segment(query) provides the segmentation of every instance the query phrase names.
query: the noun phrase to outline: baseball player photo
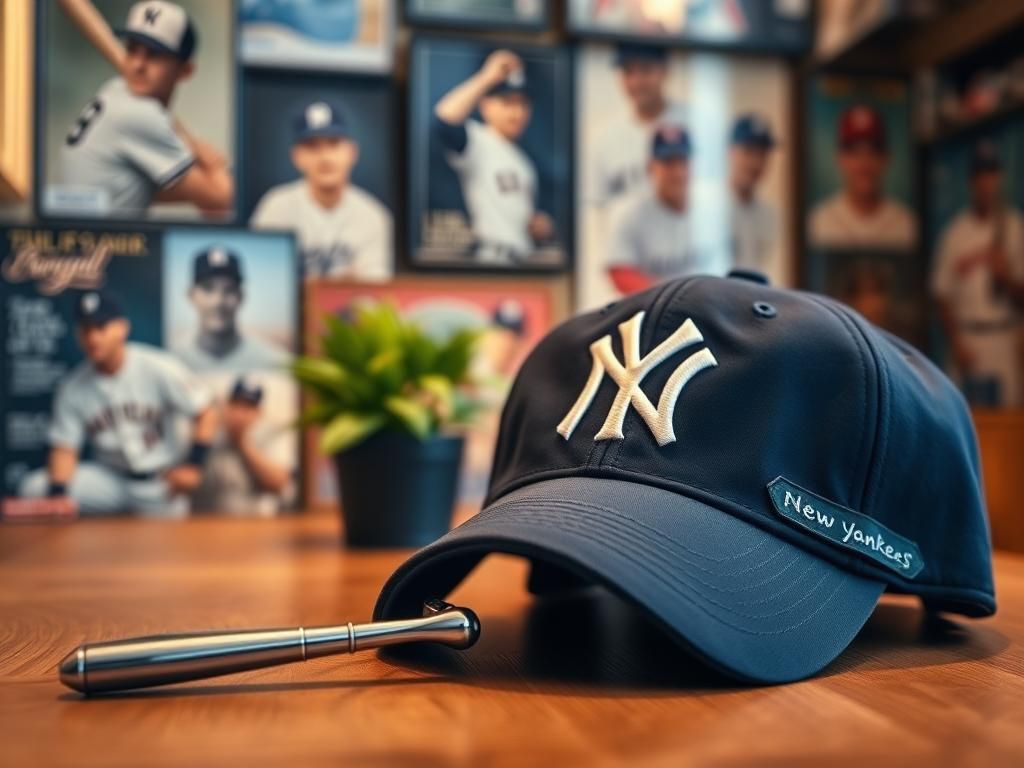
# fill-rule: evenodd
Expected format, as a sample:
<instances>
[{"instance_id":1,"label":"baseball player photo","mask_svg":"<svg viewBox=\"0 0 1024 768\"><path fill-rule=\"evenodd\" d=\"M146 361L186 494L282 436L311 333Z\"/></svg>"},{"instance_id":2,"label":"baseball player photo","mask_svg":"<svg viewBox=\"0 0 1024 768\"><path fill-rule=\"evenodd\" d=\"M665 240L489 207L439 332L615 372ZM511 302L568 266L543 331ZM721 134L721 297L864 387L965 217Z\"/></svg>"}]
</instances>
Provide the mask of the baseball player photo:
<instances>
[{"instance_id":1,"label":"baseball player photo","mask_svg":"<svg viewBox=\"0 0 1024 768\"><path fill-rule=\"evenodd\" d=\"M241 45L240 50L242 62L251 66L312 70L365 72L379 74L389 72L393 67L395 10L395 0L319 0L315 2L292 0L240 0Z\"/></svg>"},{"instance_id":2,"label":"baseball player photo","mask_svg":"<svg viewBox=\"0 0 1024 768\"><path fill-rule=\"evenodd\" d=\"M872 248L893 249L912 249L916 241L916 218L906 205L888 194L886 190L886 177L890 164L890 146L884 117L878 109L865 103L858 103L846 108L836 121L834 161L841 187L814 207L810 214L808 237L812 247L838 249Z\"/></svg>"},{"instance_id":3,"label":"baseball player photo","mask_svg":"<svg viewBox=\"0 0 1024 768\"><path fill-rule=\"evenodd\" d=\"M784 66L778 61L740 58L716 53L688 53L648 44L603 42L580 45L576 53L576 184L577 300L579 309L596 309L641 286L671 275L695 271L722 274L741 263L763 272L775 283L788 284L792 279L792 234L787 213L793 204L793 180L786 170L794 143L786 140L790 130L791 85ZM676 141L661 137L678 168L672 168L651 154L657 129L678 128L690 147L684 156ZM653 185L669 170L686 177L685 189L673 181L658 192ZM673 239L658 243L655 234L633 219L642 215L663 236L670 232ZM652 270L638 269L638 251Z\"/></svg>"},{"instance_id":4,"label":"baseball player photo","mask_svg":"<svg viewBox=\"0 0 1024 768\"><path fill-rule=\"evenodd\" d=\"M296 493L296 437L290 423L276 423L270 399L283 394L294 401L294 392L285 374L259 374L229 375L225 381L217 381L218 388L227 389L215 406L218 412L218 428L211 445L200 484L191 497L193 512L198 513L209 512L232 516L271 516L294 505Z\"/></svg>"},{"instance_id":5,"label":"baseball player photo","mask_svg":"<svg viewBox=\"0 0 1024 768\"><path fill-rule=\"evenodd\" d=\"M201 373L225 370L244 371L283 368L290 360L289 354L282 348L245 332L240 323L240 314L246 299L246 280L242 256L224 245L216 244L197 252L193 257L192 281L187 293L187 300L195 313L195 332L184 344L174 347L174 352L192 371Z\"/></svg>"},{"instance_id":6,"label":"baseball player photo","mask_svg":"<svg viewBox=\"0 0 1024 768\"><path fill-rule=\"evenodd\" d=\"M752 113L737 117L731 133L729 157L730 217L730 238L731 266L768 273L779 239L778 214L775 207L761 197L759 189L767 171L776 143L771 127L762 116Z\"/></svg>"},{"instance_id":7,"label":"baseball player photo","mask_svg":"<svg viewBox=\"0 0 1024 768\"><path fill-rule=\"evenodd\" d=\"M131 324L113 295L89 290L77 297L73 322L84 359L60 384L54 397L48 437L50 449L47 467L24 476L19 494L26 498L46 497L75 506L81 515L97 515L133 512L146 516L179 517L189 513L189 495L198 488L217 422L210 394L176 358L158 348L129 341ZM188 443L180 441L181 422L190 423ZM90 459L80 458L87 447Z\"/></svg>"},{"instance_id":8,"label":"baseball player photo","mask_svg":"<svg viewBox=\"0 0 1024 768\"><path fill-rule=\"evenodd\" d=\"M115 36L100 13L86 0L56 0L46 52L48 104L52 105L46 118L44 208L51 213L113 218L136 218L149 215L162 204L178 204L182 216L226 217L234 206L234 182L227 154L229 127L218 125L219 142L202 137L213 125L209 116L230 113L230 86L221 79L227 66L217 48L220 43L230 49L229 39L203 39L212 48L206 59L200 61L200 27L184 6L162 0L145 0L132 4ZM83 51L81 37L65 48L60 44L72 25L107 59L103 65ZM179 99L179 94L195 78L202 83L188 100ZM94 77L99 82L93 94L86 90ZM204 4L203 17L213 14ZM67 82L79 87L74 95ZM207 76L205 65L215 70Z\"/></svg>"},{"instance_id":9,"label":"baseball player photo","mask_svg":"<svg viewBox=\"0 0 1024 768\"><path fill-rule=\"evenodd\" d=\"M944 228L939 239L930 282L931 292L936 302L948 352L948 366L973 404L992 407L1016 407L1024 404L1019 342L1024 310L1024 216L1005 200L1003 162L997 146L992 141L982 141L972 148L968 165L968 202Z\"/></svg>"},{"instance_id":10,"label":"baseball player photo","mask_svg":"<svg viewBox=\"0 0 1024 768\"><path fill-rule=\"evenodd\" d=\"M304 275L308 278L336 277L372 281L386 280L393 274L393 220L389 209L371 193L352 182L352 173L360 158L360 145L352 130L344 107L318 99L305 105L295 117L290 155L292 163L300 178L271 188L262 196L249 222L254 229L289 230L296 234Z\"/></svg>"},{"instance_id":11,"label":"baseball player photo","mask_svg":"<svg viewBox=\"0 0 1024 768\"><path fill-rule=\"evenodd\" d=\"M421 241L413 259L423 262L504 267L557 266L564 262L567 231L566 189L568 175L563 153L568 137L564 99L559 98L560 89L567 86L561 55L553 50L533 53L486 49L475 43L452 43L441 46L430 40L414 49L414 60L424 65L421 74L413 80L414 123L418 119L429 126L430 150L412 164L412 215L414 242ZM426 191L426 212L419 209L419 190ZM417 105L429 106L429 118Z\"/></svg>"},{"instance_id":12,"label":"baseball player photo","mask_svg":"<svg viewBox=\"0 0 1024 768\"><path fill-rule=\"evenodd\" d=\"M618 86L628 102L628 109L615 114L603 129L584 171L587 175L588 203L599 208L609 207L628 199L632 195L649 190L647 167L651 137L656 126L664 124L688 125L689 115L685 105L668 94L667 87L669 76L669 60L667 49L648 45L620 44L616 49L614 60Z\"/></svg>"},{"instance_id":13,"label":"baseball player photo","mask_svg":"<svg viewBox=\"0 0 1024 768\"><path fill-rule=\"evenodd\" d=\"M623 294L638 292L666 279L692 273L713 271L713 263L701 253L695 242L695 230L690 210L690 178L691 144L686 128L666 124L655 129L649 148L648 174L650 178L650 191L623 208L612 225L609 249L608 273L617 290Z\"/></svg>"}]
</instances>

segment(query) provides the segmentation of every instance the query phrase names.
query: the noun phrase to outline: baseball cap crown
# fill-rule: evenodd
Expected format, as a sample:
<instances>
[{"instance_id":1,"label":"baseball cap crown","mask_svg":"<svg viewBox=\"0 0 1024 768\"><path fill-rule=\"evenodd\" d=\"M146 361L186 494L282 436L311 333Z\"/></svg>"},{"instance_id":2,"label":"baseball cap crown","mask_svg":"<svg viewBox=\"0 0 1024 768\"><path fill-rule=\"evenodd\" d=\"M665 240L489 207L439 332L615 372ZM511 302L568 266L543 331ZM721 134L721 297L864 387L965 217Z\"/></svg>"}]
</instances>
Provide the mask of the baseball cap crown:
<instances>
[{"instance_id":1,"label":"baseball cap crown","mask_svg":"<svg viewBox=\"0 0 1024 768\"><path fill-rule=\"evenodd\" d=\"M125 25L119 32L124 38L136 40L153 49L173 55L184 61L191 59L197 47L197 36L194 24L185 10L179 5L163 0L142 0L131 7Z\"/></svg>"}]
</instances>

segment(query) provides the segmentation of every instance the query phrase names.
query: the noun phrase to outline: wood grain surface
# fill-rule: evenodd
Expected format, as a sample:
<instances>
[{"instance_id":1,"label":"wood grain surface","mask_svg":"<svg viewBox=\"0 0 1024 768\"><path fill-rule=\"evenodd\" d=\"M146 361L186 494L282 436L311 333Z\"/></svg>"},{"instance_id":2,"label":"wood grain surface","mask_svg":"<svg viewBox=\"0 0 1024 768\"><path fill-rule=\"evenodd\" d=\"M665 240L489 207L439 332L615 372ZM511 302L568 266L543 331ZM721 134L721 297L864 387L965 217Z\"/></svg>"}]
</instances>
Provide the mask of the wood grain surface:
<instances>
[{"instance_id":1,"label":"wood grain surface","mask_svg":"<svg viewBox=\"0 0 1024 768\"><path fill-rule=\"evenodd\" d=\"M275 520L108 521L0 526L0 766L95 765L141 766L314 765L386 766L839 765L861 766L1024 765L1024 558L1003 554L997 559L999 615L985 621L926 621L913 599L886 599L846 654L816 679L779 687L741 688L699 666L622 603L600 591L561 601L535 601L524 591L524 563L501 555L490 558L455 592L454 599L477 610L484 626L480 643L465 653L438 648L332 658L161 689L86 699L61 687L54 671L60 658L83 641L196 629L327 624L368 618L380 586L406 552L343 552L333 516L315 515Z\"/></svg>"}]
</instances>

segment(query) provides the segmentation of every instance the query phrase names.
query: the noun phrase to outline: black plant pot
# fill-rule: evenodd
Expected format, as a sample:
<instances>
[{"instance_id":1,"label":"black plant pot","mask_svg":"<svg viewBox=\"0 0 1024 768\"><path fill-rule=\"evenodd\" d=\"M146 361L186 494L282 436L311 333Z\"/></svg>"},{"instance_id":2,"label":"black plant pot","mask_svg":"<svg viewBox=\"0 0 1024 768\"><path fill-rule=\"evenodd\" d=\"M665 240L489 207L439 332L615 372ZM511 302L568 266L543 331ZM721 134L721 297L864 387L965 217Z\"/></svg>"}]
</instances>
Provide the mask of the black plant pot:
<instances>
[{"instance_id":1,"label":"black plant pot","mask_svg":"<svg viewBox=\"0 0 1024 768\"><path fill-rule=\"evenodd\" d=\"M352 448L335 455L347 545L354 547L420 547L433 541L449 530L456 494L463 447L462 436L434 436L421 441L410 435L395 431L381 431Z\"/></svg>"}]
</instances>

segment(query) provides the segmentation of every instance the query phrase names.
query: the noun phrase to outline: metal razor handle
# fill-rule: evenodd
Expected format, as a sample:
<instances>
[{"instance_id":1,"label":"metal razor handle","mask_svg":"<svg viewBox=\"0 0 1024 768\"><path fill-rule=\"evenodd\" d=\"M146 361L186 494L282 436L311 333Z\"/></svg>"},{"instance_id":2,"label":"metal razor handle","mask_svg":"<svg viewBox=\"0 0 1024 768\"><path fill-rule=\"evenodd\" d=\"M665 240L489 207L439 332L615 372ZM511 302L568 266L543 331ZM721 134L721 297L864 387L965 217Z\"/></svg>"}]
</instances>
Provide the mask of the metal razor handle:
<instances>
[{"instance_id":1,"label":"metal razor handle","mask_svg":"<svg viewBox=\"0 0 1024 768\"><path fill-rule=\"evenodd\" d=\"M479 637L480 625L474 612L436 599L425 602L423 618L334 626L161 635L82 645L63 659L59 666L59 678L64 685L86 694L156 686L217 676L237 672L411 642L431 641L462 650L471 647Z\"/></svg>"}]
</instances>

